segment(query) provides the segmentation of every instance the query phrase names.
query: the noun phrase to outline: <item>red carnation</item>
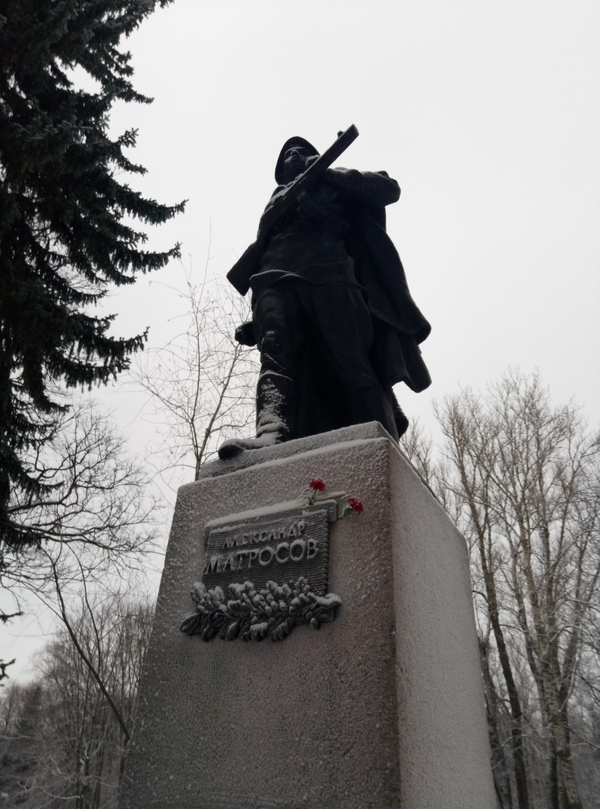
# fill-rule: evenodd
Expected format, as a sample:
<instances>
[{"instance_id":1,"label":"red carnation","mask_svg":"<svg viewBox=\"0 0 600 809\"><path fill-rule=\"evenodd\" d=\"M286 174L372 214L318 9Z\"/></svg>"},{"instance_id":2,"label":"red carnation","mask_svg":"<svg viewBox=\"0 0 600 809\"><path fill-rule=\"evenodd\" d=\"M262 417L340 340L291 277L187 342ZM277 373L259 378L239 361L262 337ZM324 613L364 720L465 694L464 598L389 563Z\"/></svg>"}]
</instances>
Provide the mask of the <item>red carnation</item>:
<instances>
[{"instance_id":1,"label":"red carnation","mask_svg":"<svg viewBox=\"0 0 600 809\"><path fill-rule=\"evenodd\" d=\"M348 499L348 503L351 508L352 509L360 515L364 510L363 504L360 499L352 497Z\"/></svg>"},{"instance_id":2,"label":"red carnation","mask_svg":"<svg viewBox=\"0 0 600 809\"><path fill-rule=\"evenodd\" d=\"M311 480L309 484L310 488L316 491L324 491L326 487L324 482L321 478L316 478Z\"/></svg>"}]
</instances>

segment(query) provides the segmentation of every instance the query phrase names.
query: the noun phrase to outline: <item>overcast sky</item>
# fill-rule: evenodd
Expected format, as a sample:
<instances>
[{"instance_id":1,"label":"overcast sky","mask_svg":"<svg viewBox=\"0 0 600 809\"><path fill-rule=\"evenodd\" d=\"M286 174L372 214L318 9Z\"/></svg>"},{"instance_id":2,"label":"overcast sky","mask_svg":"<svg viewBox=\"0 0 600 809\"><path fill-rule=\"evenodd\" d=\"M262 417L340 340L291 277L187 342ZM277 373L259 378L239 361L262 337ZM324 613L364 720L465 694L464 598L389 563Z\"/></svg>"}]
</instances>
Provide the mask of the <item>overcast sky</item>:
<instances>
[{"instance_id":1,"label":"overcast sky","mask_svg":"<svg viewBox=\"0 0 600 809\"><path fill-rule=\"evenodd\" d=\"M430 391L416 396L401 385L397 392L409 415L429 416L431 399L456 390L458 385L480 387L516 363L526 372L538 368L558 402L575 396L596 423L600 414L600 376L597 356L600 332L600 5L596 2L461 2L325 0L179 0L149 19L131 40L138 89L156 98L151 107L126 107L112 117L116 131L132 125L140 129L136 158L149 169L143 191L163 201L189 200L187 212L153 234L153 245L179 240L198 274L204 266L212 231L211 272L223 276L255 234L259 216L274 187L273 164L285 138L301 133L323 151L340 131L354 122L361 134L338 164L365 170L386 170L401 183L401 201L388 209L388 227L403 260L413 296L434 327L423 351L434 381ZM121 313L118 328L124 332L150 324L153 341L159 345L165 321L164 296L156 276L117 296L109 305ZM159 276L167 282L178 279L178 270L172 267Z\"/></svg>"},{"instance_id":2,"label":"overcast sky","mask_svg":"<svg viewBox=\"0 0 600 809\"><path fill-rule=\"evenodd\" d=\"M151 234L153 248L181 241L186 263L199 278L206 262L211 238L209 271L222 277L254 237L260 214L274 187L273 168L281 145L290 135L301 134L323 151L341 130L355 123L361 134L338 164L364 170L386 170L402 187L401 201L388 209L388 229L403 259L413 297L434 328L422 349L434 381L430 390L417 396L401 385L396 391L407 415L431 423L431 401L464 386L481 388L512 364L527 372L538 368L557 403L576 398L595 427L600 419L600 380L598 357L600 318L600 5L597 1L449 0L177 0L151 16L130 40L137 89L155 98L153 105L118 107L111 119L115 132L138 127L138 144L132 156L149 170L146 178L131 183L162 203L189 199L186 213ZM152 345L166 341L179 303L163 286L183 283L181 269L173 266L112 297L107 308L119 313L115 331L126 336L150 325ZM136 418L140 402L125 388L112 391L122 424L144 441L144 422Z\"/></svg>"}]
</instances>

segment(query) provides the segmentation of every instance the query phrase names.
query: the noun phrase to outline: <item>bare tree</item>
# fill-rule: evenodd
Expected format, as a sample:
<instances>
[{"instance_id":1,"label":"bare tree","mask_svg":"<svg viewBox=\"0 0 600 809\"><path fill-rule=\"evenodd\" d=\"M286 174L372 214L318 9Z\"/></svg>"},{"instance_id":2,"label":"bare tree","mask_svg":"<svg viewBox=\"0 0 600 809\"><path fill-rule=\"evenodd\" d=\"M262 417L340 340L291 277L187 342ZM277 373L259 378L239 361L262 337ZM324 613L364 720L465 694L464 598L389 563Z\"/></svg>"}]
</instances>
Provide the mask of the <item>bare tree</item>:
<instances>
[{"instance_id":1,"label":"bare tree","mask_svg":"<svg viewBox=\"0 0 600 809\"><path fill-rule=\"evenodd\" d=\"M101 603L82 603L78 611L69 613L67 624L42 654L37 680L25 686L10 685L0 706L0 754L2 758L2 779L0 789L6 796L3 805L28 809L55 809L68 804L79 809L113 809L116 805L141 669L150 633L153 610L147 601L133 601L120 597L114 597ZM121 720L106 700L106 690Z\"/></svg>"},{"instance_id":2,"label":"bare tree","mask_svg":"<svg viewBox=\"0 0 600 809\"><path fill-rule=\"evenodd\" d=\"M84 399L64 413L53 434L45 444L29 457L30 467L42 484L38 492L14 490L10 506L13 520L25 522L40 537L38 547L2 547L2 589L13 596L20 611L31 614L42 604L52 610L69 630L68 604L81 597L97 599L134 585L137 579L146 579L146 572L158 550L155 534L158 506L149 489L149 476L141 465L128 456L122 439L109 419L90 401ZM84 653L72 635L75 650ZM103 697L110 707L110 695L107 690ZM97 683L101 692L104 681L100 678Z\"/></svg>"},{"instance_id":3,"label":"bare tree","mask_svg":"<svg viewBox=\"0 0 600 809\"><path fill-rule=\"evenodd\" d=\"M453 474L445 480L458 508L460 526L470 543L475 595L488 706L495 702L496 733L500 724L499 706L504 700L510 711L511 753L518 808L536 805L557 809L580 809L582 804L576 776L570 705L577 701L585 666L598 670L598 656L593 661L589 637L598 614L600 519L598 476L600 458L598 438L589 434L573 406L553 407L537 375L529 378L510 371L483 398L468 391L446 399L437 412L446 441L446 456ZM527 766L526 752L540 766ZM536 777L545 762L544 778Z\"/></svg>"},{"instance_id":4,"label":"bare tree","mask_svg":"<svg viewBox=\"0 0 600 809\"><path fill-rule=\"evenodd\" d=\"M85 572L88 576L104 577L109 570L118 575L138 568L144 555L152 551L157 504L149 490L149 476L140 463L128 456L122 438L108 418L90 400L82 400L63 416L54 434L30 460L31 467L43 485L43 495L16 491L9 507L12 519L25 521L39 536L38 548L16 552L10 548L2 547L2 582L5 587L19 586L34 593L54 583L53 565L58 569L64 582Z\"/></svg>"},{"instance_id":5,"label":"bare tree","mask_svg":"<svg viewBox=\"0 0 600 809\"><path fill-rule=\"evenodd\" d=\"M231 287L207 281L206 274L198 286L191 281L190 273L186 271L184 291L176 291L185 310L178 322L178 332L166 346L148 350L138 361L135 378L151 396L153 414L162 438L163 448L168 459L160 471L166 475L178 468L189 468L192 479L198 479L200 466L216 452L218 443L230 437L244 435L250 431L254 416L254 393L257 371L255 352L237 342L234 336L235 328L251 318L248 305Z\"/></svg>"}]
</instances>

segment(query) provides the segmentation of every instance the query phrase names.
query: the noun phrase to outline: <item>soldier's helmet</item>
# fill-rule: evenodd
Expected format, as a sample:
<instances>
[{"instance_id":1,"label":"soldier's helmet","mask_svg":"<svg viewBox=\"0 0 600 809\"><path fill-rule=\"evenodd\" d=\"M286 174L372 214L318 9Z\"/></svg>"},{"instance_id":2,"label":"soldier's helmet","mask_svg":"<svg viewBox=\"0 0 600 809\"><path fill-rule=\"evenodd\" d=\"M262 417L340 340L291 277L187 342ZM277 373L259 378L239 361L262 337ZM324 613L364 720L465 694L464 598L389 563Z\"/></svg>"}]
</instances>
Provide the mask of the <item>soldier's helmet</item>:
<instances>
[{"instance_id":1,"label":"soldier's helmet","mask_svg":"<svg viewBox=\"0 0 600 809\"><path fill-rule=\"evenodd\" d=\"M305 139L299 136L295 136L288 139L283 146L278 157L275 169L275 179L278 184L282 184L283 180L283 162L285 153L293 146L300 146L308 150L311 156L313 155L320 156L318 150L309 142Z\"/></svg>"}]
</instances>

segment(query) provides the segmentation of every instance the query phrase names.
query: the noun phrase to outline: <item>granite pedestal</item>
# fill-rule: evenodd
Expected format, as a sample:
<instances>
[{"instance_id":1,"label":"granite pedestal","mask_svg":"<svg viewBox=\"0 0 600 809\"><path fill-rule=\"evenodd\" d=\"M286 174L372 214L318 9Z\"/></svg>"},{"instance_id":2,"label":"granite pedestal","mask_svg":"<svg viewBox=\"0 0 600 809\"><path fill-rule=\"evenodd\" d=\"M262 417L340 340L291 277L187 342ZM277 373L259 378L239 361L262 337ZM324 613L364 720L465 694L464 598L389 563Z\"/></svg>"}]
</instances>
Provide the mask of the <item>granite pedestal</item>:
<instances>
[{"instance_id":1,"label":"granite pedestal","mask_svg":"<svg viewBox=\"0 0 600 809\"><path fill-rule=\"evenodd\" d=\"M206 465L202 478L179 491L121 800L122 809L431 809L495 809L495 799L465 542L430 491L382 428L374 422L243 454L240 459ZM335 522L330 531L329 590L343 601L336 619L317 630L300 625L283 641L244 642L215 639L207 643L178 631L183 617L194 608L189 592L203 572L205 523L225 516L293 500L312 478L323 478L329 492L342 491L362 499L364 514Z\"/></svg>"}]
</instances>

